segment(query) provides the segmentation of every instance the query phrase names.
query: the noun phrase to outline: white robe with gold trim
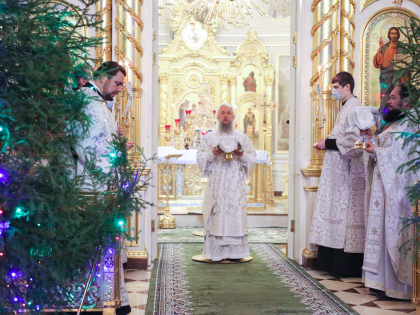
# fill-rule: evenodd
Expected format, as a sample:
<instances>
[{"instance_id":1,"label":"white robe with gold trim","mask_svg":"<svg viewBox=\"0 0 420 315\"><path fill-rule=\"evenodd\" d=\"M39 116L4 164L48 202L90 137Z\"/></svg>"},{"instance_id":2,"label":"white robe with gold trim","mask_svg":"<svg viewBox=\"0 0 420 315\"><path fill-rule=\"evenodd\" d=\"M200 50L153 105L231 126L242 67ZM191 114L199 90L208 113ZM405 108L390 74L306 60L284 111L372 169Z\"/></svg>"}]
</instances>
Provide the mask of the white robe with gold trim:
<instances>
[{"instance_id":1,"label":"white robe with gold trim","mask_svg":"<svg viewBox=\"0 0 420 315\"><path fill-rule=\"evenodd\" d=\"M360 132L355 123L354 109L362 104L355 96L346 101L338 115L336 124L328 137L330 139L337 139L336 143L339 150L327 150L325 156L314 209L309 237L309 242L315 244L336 249L342 249L346 252L353 253L364 253L365 235L364 200L365 194L365 167L363 161L363 152L359 149L354 150L354 144L360 137Z\"/></svg>"},{"instance_id":2,"label":"white robe with gold trim","mask_svg":"<svg viewBox=\"0 0 420 315\"><path fill-rule=\"evenodd\" d=\"M375 141L378 146L375 150L375 154L370 157L368 165L368 182L372 187L366 198L369 202L366 207L367 213L367 230L363 270L364 274L365 286L384 291L386 295L393 298L410 299L412 295L412 259L407 251L399 251L400 246L407 240L412 237L412 229L408 229L402 232L402 217L410 217L412 209L407 193L406 186L412 186L420 175L409 172L398 173L397 168L411 159L408 155L411 148L409 145L403 148L403 140L398 132L415 132L415 128L407 126L407 121L399 121L379 135Z\"/></svg>"},{"instance_id":3,"label":"white robe with gold trim","mask_svg":"<svg viewBox=\"0 0 420 315\"><path fill-rule=\"evenodd\" d=\"M197 162L203 177L208 177L208 182L203 203L204 229L205 236L203 256L207 259L217 261L225 259L240 259L249 255L249 246L246 238L247 228L247 214L246 210L247 204L245 179L247 179L253 167L256 163L256 152L250 139L243 133L236 131L229 133L222 133L218 131L213 131L204 136L197 153ZM238 139L244 151L243 157L235 157L233 161L226 161L223 154L216 156L212 153L212 149L216 147L222 137L228 135L233 136Z\"/></svg>"}]
</instances>

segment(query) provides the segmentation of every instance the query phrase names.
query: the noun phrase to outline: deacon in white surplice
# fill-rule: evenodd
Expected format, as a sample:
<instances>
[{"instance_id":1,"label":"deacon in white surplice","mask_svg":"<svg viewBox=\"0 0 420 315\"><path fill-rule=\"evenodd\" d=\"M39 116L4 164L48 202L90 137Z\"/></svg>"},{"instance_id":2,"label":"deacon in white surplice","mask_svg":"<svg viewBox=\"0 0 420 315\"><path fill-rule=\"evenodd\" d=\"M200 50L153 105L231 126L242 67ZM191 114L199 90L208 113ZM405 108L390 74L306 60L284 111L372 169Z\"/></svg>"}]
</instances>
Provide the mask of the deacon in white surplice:
<instances>
[{"instance_id":1,"label":"deacon in white surplice","mask_svg":"<svg viewBox=\"0 0 420 315\"><path fill-rule=\"evenodd\" d=\"M227 259L241 259L250 255L248 242L246 237L247 229L247 214L246 210L247 202L245 182L256 162L256 152L250 139L244 134L233 129L235 117L233 107L223 102L217 112L218 130L209 133L204 136L197 153L197 162L203 177L208 177L208 181L203 202L204 232L204 247L203 254L204 258L216 261ZM225 159L225 153L233 152L233 160Z\"/></svg>"},{"instance_id":2,"label":"deacon in white surplice","mask_svg":"<svg viewBox=\"0 0 420 315\"><path fill-rule=\"evenodd\" d=\"M362 106L361 102L353 95L354 80L351 74L346 72L340 72L332 80L332 96L337 100L343 100L342 107L338 115L336 124L326 139L321 139L314 147L320 150L326 150L322 171L317 194L309 237L309 242L318 245L318 270L327 271L333 276L344 277L354 277L362 275L362 270L365 235L364 201L365 193L365 169L363 161L363 150L353 148L360 137L360 132L355 122L355 111L357 107Z\"/></svg>"},{"instance_id":3,"label":"deacon in white surplice","mask_svg":"<svg viewBox=\"0 0 420 315\"><path fill-rule=\"evenodd\" d=\"M391 93L391 98L387 104L388 113L384 115L384 120L391 125L375 138L368 132L368 136L372 138L372 142L368 142L368 146L366 150L370 156L368 164L368 184L372 187L367 196L368 203L366 209L368 210L367 231L364 262L363 266L365 286L374 289L382 291L387 296L400 299L412 299L412 268L413 262L406 247L402 252L398 249L407 240L411 239L411 229L401 230L403 226L401 217L410 217L412 209L407 193L406 187L411 186L419 179L419 175L412 172L397 172L397 168L402 164L408 162L412 157L408 155L412 147L408 145L403 147L403 140L400 136L402 132L414 133L418 132L418 126L410 126L400 108L409 109L408 102L401 101L409 96L407 88L400 84Z\"/></svg>"}]
</instances>

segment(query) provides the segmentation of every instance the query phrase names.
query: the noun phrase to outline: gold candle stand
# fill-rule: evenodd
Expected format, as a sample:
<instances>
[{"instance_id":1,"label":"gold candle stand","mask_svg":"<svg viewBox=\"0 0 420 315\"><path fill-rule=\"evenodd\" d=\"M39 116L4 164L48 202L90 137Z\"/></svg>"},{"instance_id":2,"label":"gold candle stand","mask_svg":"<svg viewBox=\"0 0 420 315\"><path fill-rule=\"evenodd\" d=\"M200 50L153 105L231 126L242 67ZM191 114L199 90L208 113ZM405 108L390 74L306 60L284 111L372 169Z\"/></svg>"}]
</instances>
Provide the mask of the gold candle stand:
<instances>
[{"instance_id":1,"label":"gold candle stand","mask_svg":"<svg viewBox=\"0 0 420 315\"><path fill-rule=\"evenodd\" d=\"M170 214L169 201L169 184L171 180L171 175L170 177L169 172L171 167L170 163L170 159L176 159L182 156L182 154L170 154L165 157L166 161L166 174L164 174L162 170L161 176L165 177L164 178L164 183L166 186L166 205L165 214L159 217L159 228L164 229L175 229L176 227L176 221L174 216Z\"/></svg>"}]
</instances>

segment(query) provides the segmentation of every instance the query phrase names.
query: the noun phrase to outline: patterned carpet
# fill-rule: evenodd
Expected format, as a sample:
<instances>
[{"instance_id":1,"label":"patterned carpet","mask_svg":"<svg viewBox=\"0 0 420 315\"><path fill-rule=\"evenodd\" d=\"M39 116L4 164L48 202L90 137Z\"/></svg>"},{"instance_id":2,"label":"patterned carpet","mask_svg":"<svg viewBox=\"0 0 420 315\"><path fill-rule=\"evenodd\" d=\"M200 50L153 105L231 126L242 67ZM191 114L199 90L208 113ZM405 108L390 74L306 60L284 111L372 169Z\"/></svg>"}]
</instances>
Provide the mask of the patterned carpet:
<instances>
[{"instance_id":1,"label":"patterned carpet","mask_svg":"<svg viewBox=\"0 0 420 315\"><path fill-rule=\"evenodd\" d=\"M203 227L178 227L175 229L158 229L158 243L170 243L179 242L190 243L203 242L203 237L193 235L192 232L195 231L203 231ZM287 244L287 228L248 228L248 239L249 243L264 243L283 244Z\"/></svg>"},{"instance_id":2,"label":"patterned carpet","mask_svg":"<svg viewBox=\"0 0 420 315\"><path fill-rule=\"evenodd\" d=\"M292 261L284 257L274 245L266 244L250 244L250 250L254 260L245 264L207 264L192 261L191 257L200 252L202 244L174 243L160 245L160 255L151 278L148 303L145 314L151 315L166 314L194 314L198 315L235 314L247 315L256 314L358 314L316 280L307 274L302 268Z\"/></svg>"}]
</instances>

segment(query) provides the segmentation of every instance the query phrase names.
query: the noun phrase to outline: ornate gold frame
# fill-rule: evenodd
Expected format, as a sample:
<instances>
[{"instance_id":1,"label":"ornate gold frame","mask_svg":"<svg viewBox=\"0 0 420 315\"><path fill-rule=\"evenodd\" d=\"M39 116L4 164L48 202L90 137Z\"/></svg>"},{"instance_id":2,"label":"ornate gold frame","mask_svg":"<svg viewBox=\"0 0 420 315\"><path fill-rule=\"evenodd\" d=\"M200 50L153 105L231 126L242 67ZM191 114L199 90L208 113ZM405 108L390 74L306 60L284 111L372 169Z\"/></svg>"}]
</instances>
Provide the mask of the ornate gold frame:
<instances>
[{"instance_id":1,"label":"ornate gold frame","mask_svg":"<svg viewBox=\"0 0 420 315\"><path fill-rule=\"evenodd\" d=\"M365 83L364 74L364 69L363 71L365 54L364 47L364 36L366 29L371 22L379 15L385 13L403 13L414 16L414 17L419 18L414 12L405 8L399 7L387 7L377 11L371 15L369 19L365 22L362 28L360 33L359 46L359 56L363 56L358 59L363 61L359 66L359 81L360 101L364 104L365 99L365 95L363 89Z\"/></svg>"}]
</instances>

